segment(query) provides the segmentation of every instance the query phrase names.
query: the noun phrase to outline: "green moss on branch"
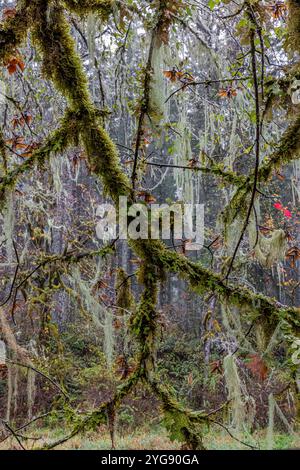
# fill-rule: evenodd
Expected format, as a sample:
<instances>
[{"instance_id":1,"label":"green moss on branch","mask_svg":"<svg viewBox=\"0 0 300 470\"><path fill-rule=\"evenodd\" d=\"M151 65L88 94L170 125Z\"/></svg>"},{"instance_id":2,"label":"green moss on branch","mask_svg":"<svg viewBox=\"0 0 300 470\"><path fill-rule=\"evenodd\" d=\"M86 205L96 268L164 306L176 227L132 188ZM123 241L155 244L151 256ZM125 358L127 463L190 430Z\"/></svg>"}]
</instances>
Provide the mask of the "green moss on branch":
<instances>
[{"instance_id":1,"label":"green moss on branch","mask_svg":"<svg viewBox=\"0 0 300 470\"><path fill-rule=\"evenodd\" d=\"M114 0L62 0L68 10L75 13L80 16L83 17L90 13L94 13L98 14L104 20L106 20L112 12L113 8Z\"/></svg>"},{"instance_id":2,"label":"green moss on branch","mask_svg":"<svg viewBox=\"0 0 300 470\"><path fill-rule=\"evenodd\" d=\"M33 152L32 156L28 158L21 164L0 178L0 209L3 207L5 195L5 190L14 187L21 175L33 170L35 165L45 163L52 153L61 153L66 150L69 146L78 144L77 137L78 132L77 127L77 122L74 113L67 111L63 119L62 119L60 127L49 136L44 144Z\"/></svg>"},{"instance_id":3,"label":"green moss on branch","mask_svg":"<svg viewBox=\"0 0 300 470\"><path fill-rule=\"evenodd\" d=\"M2 62L10 58L16 51L16 49L25 41L30 25L34 22L35 4L34 0L25 0L18 5L17 7L15 16L7 18L0 26L0 61Z\"/></svg>"}]
</instances>

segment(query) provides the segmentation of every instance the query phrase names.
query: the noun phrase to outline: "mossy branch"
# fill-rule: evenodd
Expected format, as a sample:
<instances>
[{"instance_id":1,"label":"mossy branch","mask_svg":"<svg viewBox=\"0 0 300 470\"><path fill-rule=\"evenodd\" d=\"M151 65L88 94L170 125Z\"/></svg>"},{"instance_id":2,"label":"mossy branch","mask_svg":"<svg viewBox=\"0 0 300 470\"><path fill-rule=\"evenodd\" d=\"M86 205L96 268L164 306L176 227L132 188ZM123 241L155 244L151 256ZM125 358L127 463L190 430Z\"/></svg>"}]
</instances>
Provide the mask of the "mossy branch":
<instances>
[{"instance_id":1,"label":"mossy branch","mask_svg":"<svg viewBox=\"0 0 300 470\"><path fill-rule=\"evenodd\" d=\"M76 143L76 137L78 133L76 129L77 123L74 113L67 111L63 119L62 119L60 127L51 134L43 145L34 151L32 155L21 164L0 178L0 208L2 207L5 201L5 190L14 187L20 176L34 169L35 164L44 164L52 153L59 153L64 151L71 145Z\"/></svg>"},{"instance_id":2,"label":"mossy branch","mask_svg":"<svg viewBox=\"0 0 300 470\"><path fill-rule=\"evenodd\" d=\"M114 2L113 0L62 0L68 10L75 13L80 16L83 17L91 13L95 13L99 15L102 19L107 19L110 14L112 13Z\"/></svg>"},{"instance_id":3,"label":"mossy branch","mask_svg":"<svg viewBox=\"0 0 300 470\"><path fill-rule=\"evenodd\" d=\"M24 41L26 37L28 31L34 19L34 12L35 8L34 1L30 0L26 0L21 2L19 1L17 5L16 12L14 16L9 18L3 22L0 26L0 61L3 62L16 52L16 48L18 48Z\"/></svg>"}]
</instances>

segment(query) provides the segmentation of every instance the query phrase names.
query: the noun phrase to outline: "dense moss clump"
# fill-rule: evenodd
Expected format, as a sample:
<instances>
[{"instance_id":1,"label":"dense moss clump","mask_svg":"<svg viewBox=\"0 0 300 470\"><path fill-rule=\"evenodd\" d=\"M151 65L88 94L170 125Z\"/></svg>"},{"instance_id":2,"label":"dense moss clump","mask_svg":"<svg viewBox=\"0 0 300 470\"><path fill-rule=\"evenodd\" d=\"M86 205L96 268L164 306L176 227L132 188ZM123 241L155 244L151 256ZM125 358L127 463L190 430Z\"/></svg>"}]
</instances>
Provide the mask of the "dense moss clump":
<instances>
[{"instance_id":1,"label":"dense moss clump","mask_svg":"<svg viewBox=\"0 0 300 470\"><path fill-rule=\"evenodd\" d=\"M0 60L3 61L7 60L16 52L16 48L24 41L27 35L29 27L33 21L35 8L35 4L34 0L25 0L19 3L17 7L16 12L14 16L9 18L3 23L0 24Z\"/></svg>"},{"instance_id":2,"label":"dense moss clump","mask_svg":"<svg viewBox=\"0 0 300 470\"><path fill-rule=\"evenodd\" d=\"M94 13L98 14L103 20L107 19L112 12L114 1L112 0L63 0L63 2L69 10L81 16L85 16L90 13Z\"/></svg>"}]
</instances>

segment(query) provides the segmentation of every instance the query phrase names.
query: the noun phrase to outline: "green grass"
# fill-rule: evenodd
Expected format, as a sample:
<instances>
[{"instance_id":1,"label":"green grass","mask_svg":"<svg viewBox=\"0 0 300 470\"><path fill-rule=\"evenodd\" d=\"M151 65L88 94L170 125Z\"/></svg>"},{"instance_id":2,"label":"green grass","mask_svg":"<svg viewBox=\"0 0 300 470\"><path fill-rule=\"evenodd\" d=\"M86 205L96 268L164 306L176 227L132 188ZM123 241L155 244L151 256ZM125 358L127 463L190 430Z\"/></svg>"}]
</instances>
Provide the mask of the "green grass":
<instances>
[{"instance_id":1,"label":"green grass","mask_svg":"<svg viewBox=\"0 0 300 470\"><path fill-rule=\"evenodd\" d=\"M116 448L119 450L179 450L181 447L180 443L170 441L165 430L159 426L148 429L144 429L123 435L117 432L115 439ZM105 425L96 432L90 432L83 435L79 435L60 446L58 449L67 450L107 450L111 449L111 441ZM225 430L220 431L219 428L211 428L204 437L204 441L205 445L208 450L247 450L249 448L230 436ZM56 440L66 435L68 431L61 428L50 429L35 429L27 432L27 436L41 438L36 441L26 441L26 447L31 449ZM237 434L232 430L232 434L241 441L264 450L268 448L266 431L255 432L253 435ZM274 449L285 449L300 448L300 435L291 435L276 433L274 436ZM11 438L0 445L0 450L17 449L19 448L18 444Z\"/></svg>"}]
</instances>

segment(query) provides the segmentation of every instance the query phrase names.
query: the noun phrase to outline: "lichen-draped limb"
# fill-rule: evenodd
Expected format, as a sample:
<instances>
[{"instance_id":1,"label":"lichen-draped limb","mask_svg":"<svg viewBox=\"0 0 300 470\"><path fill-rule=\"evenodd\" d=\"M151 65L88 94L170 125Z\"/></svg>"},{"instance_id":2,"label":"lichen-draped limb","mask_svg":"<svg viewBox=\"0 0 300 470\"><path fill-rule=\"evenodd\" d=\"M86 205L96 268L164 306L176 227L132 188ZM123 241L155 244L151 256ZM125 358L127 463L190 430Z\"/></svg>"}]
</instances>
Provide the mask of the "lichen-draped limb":
<instances>
[{"instance_id":1,"label":"lichen-draped limb","mask_svg":"<svg viewBox=\"0 0 300 470\"><path fill-rule=\"evenodd\" d=\"M85 76L81 62L75 51L74 41L70 36L70 28L63 15L63 11L57 7L52 12L52 17L48 23L45 2L42 2L38 13L44 28L39 27L35 34L45 59L52 57L51 69L47 71L61 92L65 92L70 106L74 105L82 139L86 149L91 170L102 179L107 192L117 204L120 195L128 195L129 201L133 198L128 177L122 172L118 151L106 131L99 125L96 113L89 94L86 77L81 81L81 77ZM265 315L275 321L284 319L291 323L292 327L299 328L299 309L281 307L273 300L260 294L256 294L242 287L229 286L223 282L220 276L209 271L199 264L192 262L185 257L167 249L163 243L153 240L137 240L131 242L132 248L143 260L159 269L177 273L185 278L196 288L201 292L213 292L221 298L225 298L228 302L251 311L257 315ZM60 43L60 52L56 54L58 36ZM58 61L65 58L63 67ZM68 79L74 75L72 82Z\"/></svg>"},{"instance_id":2,"label":"lichen-draped limb","mask_svg":"<svg viewBox=\"0 0 300 470\"><path fill-rule=\"evenodd\" d=\"M274 152L264 159L258 170L258 182L264 184L272 177L273 171L278 170L282 165L287 164L300 157L300 113L293 122L292 122L284 133L279 143L275 152ZM223 219L225 235L227 229L238 215L245 214L247 209L247 203L254 181L254 175L252 171L248 177L241 176L240 181L230 178L229 181L234 184L237 183L235 192L231 200L224 210L223 213Z\"/></svg>"},{"instance_id":3,"label":"lichen-draped limb","mask_svg":"<svg viewBox=\"0 0 300 470\"><path fill-rule=\"evenodd\" d=\"M149 260L160 269L177 274L188 281L191 286L200 294L209 293L213 293L221 300L226 301L230 304L238 307L248 315L255 317L253 318L261 317L274 324L283 321L287 322L296 335L300 333L300 309L291 307L286 307L275 300L260 294L255 293L244 287L231 285L225 282L221 276L205 268L199 263L193 262L186 257L175 252L167 249L164 244L159 241L151 240L143 240L139 241L131 242L137 254L142 257L144 252L146 252Z\"/></svg>"},{"instance_id":4,"label":"lichen-draped limb","mask_svg":"<svg viewBox=\"0 0 300 470\"><path fill-rule=\"evenodd\" d=\"M157 84L155 83L157 76L157 72L155 64L156 55L162 52L164 45L168 44L170 28L174 20L171 14L172 11L180 10L183 6L181 0L156 0L154 3L156 8L154 18L154 24L151 30L150 41L148 52L147 61L144 70L144 74L142 84L142 95L140 99L140 110L137 122L137 130L136 134L132 174L131 178L133 190L135 189L136 183L139 157L142 146L143 137L146 127L150 124L151 126L159 124L163 117L164 113L160 101L157 97L155 91ZM148 123L146 118L148 118Z\"/></svg>"},{"instance_id":5,"label":"lichen-draped limb","mask_svg":"<svg viewBox=\"0 0 300 470\"><path fill-rule=\"evenodd\" d=\"M8 172L2 177L0 177L0 210L5 201L5 190L14 186L17 182L20 176L34 169L35 164L43 164L50 157L51 153L60 153L66 150L69 146L78 144L77 137L78 133L76 116L73 112L67 111L61 122L60 127L50 134L42 146L35 150L32 155L14 169Z\"/></svg>"}]
</instances>

